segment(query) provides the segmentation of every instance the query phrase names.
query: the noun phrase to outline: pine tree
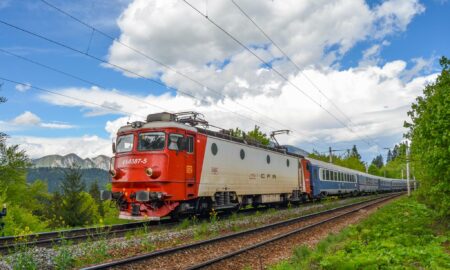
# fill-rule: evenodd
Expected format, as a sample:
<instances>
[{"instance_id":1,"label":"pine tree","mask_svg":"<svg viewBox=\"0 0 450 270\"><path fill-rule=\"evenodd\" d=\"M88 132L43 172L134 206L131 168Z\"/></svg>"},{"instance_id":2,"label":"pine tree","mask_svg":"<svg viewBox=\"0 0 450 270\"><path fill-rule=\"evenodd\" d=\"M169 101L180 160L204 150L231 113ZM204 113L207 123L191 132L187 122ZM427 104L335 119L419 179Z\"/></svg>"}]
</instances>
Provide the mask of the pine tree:
<instances>
[{"instance_id":1,"label":"pine tree","mask_svg":"<svg viewBox=\"0 0 450 270\"><path fill-rule=\"evenodd\" d=\"M100 216L104 217L104 210L102 202L100 199L100 191L98 183L98 181L96 180L90 184L89 193L94 200L98 206L98 211L100 215Z\"/></svg>"},{"instance_id":2,"label":"pine tree","mask_svg":"<svg viewBox=\"0 0 450 270\"><path fill-rule=\"evenodd\" d=\"M373 159L371 164L372 164L378 168L379 169L383 167L384 165L383 159L382 155L379 155L377 156Z\"/></svg>"},{"instance_id":3,"label":"pine tree","mask_svg":"<svg viewBox=\"0 0 450 270\"><path fill-rule=\"evenodd\" d=\"M356 145L353 145L353 146L350 153L350 157L353 157L359 160L361 160L361 156L358 152Z\"/></svg>"},{"instance_id":4,"label":"pine tree","mask_svg":"<svg viewBox=\"0 0 450 270\"><path fill-rule=\"evenodd\" d=\"M390 162L391 160L392 162L392 153L390 149L389 148L387 155L386 164Z\"/></svg>"},{"instance_id":5,"label":"pine tree","mask_svg":"<svg viewBox=\"0 0 450 270\"><path fill-rule=\"evenodd\" d=\"M66 224L70 226L77 226L89 224L95 221L97 217L97 206L94 200L88 193L84 192L85 188L85 184L82 180L82 175L81 170L77 167L70 167L65 173L64 178L62 181L61 188L64 199L63 203L61 207L62 212L62 216Z\"/></svg>"}]
</instances>

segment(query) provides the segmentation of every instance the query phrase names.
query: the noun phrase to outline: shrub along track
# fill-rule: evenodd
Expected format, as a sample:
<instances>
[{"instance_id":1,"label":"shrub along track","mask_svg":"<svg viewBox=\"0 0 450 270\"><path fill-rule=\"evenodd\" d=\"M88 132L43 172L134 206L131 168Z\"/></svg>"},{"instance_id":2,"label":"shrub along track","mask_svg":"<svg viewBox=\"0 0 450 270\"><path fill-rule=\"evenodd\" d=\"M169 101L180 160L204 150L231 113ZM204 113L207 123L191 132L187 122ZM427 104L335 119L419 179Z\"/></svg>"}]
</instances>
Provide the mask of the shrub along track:
<instances>
[{"instance_id":1,"label":"shrub along track","mask_svg":"<svg viewBox=\"0 0 450 270\"><path fill-rule=\"evenodd\" d=\"M126 233L141 230L164 228L168 228L171 226L175 226L179 221L168 218L164 218L159 221L146 221L123 224L110 225L98 227L80 228L75 229L54 231L20 236L12 236L0 237L0 254L5 254L12 253L17 249L24 246L28 247L50 247L63 241L82 242L88 239L113 238L126 235ZM263 207L261 208L243 209L238 212L245 215L247 214L251 214L257 211L265 211L271 208ZM227 216L229 214L223 214L223 216Z\"/></svg>"},{"instance_id":2,"label":"shrub along track","mask_svg":"<svg viewBox=\"0 0 450 270\"><path fill-rule=\"evenodd\" d=\"M84 268L85 270L115 268L122 269L198 269L208 267L220 269L240 269L246 266L255 266L271 262L272 254L280 258L279 251L287 248L292 248L304 239L314 238L319 234L328 233L329 229L341 224L348 225L348 220L352 220L354 216L360 216L363 209L370 209L399 195L400 194L392 194L383 197L332 209L325 211L283 221L252 229L190 244L162 250L109 263ZM290 250L286 257L290 255Z\"/></svg>"},{"instance_id":3,"label":"shrub along track","mask_svg":"<svg viewBox=\"0 0 450 270\"><path fill-rule=\"evenodd\" d=\"M64 240L78 242L88 239L97 239L101 237L114 237L126 234L127 232L145 229L150 226L156 226L173 223L173 221L167 220L161 220L160 222L150 221L136 222L125 224L121 224L99 227L82 228L69 230L48 232L36 234L32 234L23 236L16 236L0 237L0 253L8 253L8 251L14 251L15 248L25 245L28 247L38 246L43 247L49 247Z\"/></svg>"}]
</instances>

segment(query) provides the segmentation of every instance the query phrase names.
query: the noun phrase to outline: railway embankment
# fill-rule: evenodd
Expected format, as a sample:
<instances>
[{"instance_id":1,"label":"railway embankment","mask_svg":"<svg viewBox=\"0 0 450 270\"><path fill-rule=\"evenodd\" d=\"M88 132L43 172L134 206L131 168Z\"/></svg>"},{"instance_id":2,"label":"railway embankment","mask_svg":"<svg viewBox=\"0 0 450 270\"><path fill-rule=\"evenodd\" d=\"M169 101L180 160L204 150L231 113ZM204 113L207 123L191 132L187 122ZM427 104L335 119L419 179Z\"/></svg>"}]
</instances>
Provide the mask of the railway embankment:
<instances>
[{"instance_id":1,"label":"railway embankment","mask_svg":"<svg viewBox=\"0 0 450 270\"><path fill-rule=\"evenodd\" d=\"M187 219L180 222L176 225L154 227L150 226L129 232L119 237L89 238L82 242L63 241L48 247L39 247L23 244L10 251L10 255L5 255L1 259L5 265L9 265L15 268L20 265L25 266L35 267L37 269L64 269L77 268L87 265L99 263L181 245L207 239L264 225L341 206L374 198L377 196L364 196L366 197L351 198L336 200L331 199L318 203L303 205L299 207L290 207L286 209L273 209L244 212L227 216L217 215L213 212L207 219Z\"/></svg>"},{"instance_id":2,"label":"railway embankment","mask_svg":"<svg viewBox=\"0 0 450 270\"><path fill-rule=\"evenodd\" d=\"M294 249L289 258L272 265L269 269L274 270L309 269L450 269L450 239L449 220L438 216L433 210L418 202L414 196L399 199L385 206L356 225L349 226L339 232L334 233L319 241L312 241L299 245Z\"/></svg>"}]
</instances>

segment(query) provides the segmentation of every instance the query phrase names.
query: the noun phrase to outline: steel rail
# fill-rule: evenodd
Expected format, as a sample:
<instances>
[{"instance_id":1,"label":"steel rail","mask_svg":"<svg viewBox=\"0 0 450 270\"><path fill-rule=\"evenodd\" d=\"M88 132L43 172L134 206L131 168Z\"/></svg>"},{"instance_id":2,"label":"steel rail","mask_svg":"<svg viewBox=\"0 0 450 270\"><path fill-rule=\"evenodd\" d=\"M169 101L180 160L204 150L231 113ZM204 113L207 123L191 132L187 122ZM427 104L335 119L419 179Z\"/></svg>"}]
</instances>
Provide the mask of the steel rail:
<instances>
[{"instance_id":1,"label":"steel rail","mask_svg":"<svg viewBox=\"0 0 450 270\"><path fill-rule=\"evenodd\" d=\"M209 244L254 233L278 227L285 226L315 217L346 209L368 203L375 202L365 207L402 195L403 192L399 193L391 194L375 198L351 204L330 209L323 211L302 216L254 228L209 239L175 247L156 251L153 252L135 256L118 260L101 264L89 266L81 269L86 270L108 269L113 267L125 265L162 256L176 253L181 251L195 248Z\"/></svg>"},{"instance_id":2,"label":"steel rail","mask_svg":"<svg viewBox=\"0 0 450 270\"><path fill-rule=\"evenodd\" d=\"M65 240L79 240L91 238L98 238L104 235L109 235L125 233L125 232L138 230L144 228L147 226L157 226L161 223L168 223L173 222L169 220L162 220L160 221L146 221L112 225L100 227L79 228L77 229L56 231L25 235L21 236L16 236L0 237L0 253L4 253L10 250L23 245L30 246L48 246L55 243L59 243ZM20 239L26 239L24 241Z\"/></svg>"},{"instance_id":3,"label":"steel rail","mask_svg":"<svg viewBox=\"0 0 450 270\"><path fill-rule=\"evenodd\" d=\"M55 231L24 235L20 236L12 236L0 237L0 254L5 254L17 247L24 246L34 246L47 247L61 242L65 240L74 240L78 241L90 238L99 238L102 236L106 236L110 235L114 236L126 233L126 232L138 230L143 228L147 225L149 226L172 225L176 224L178 220L166 219L165 218L158 221L147 221L128 223L123 224L109 225L101 227L78 228L76 229ZM244 209L239 210L239 213L246 215L258 211L265 211L270 208L265 207L260 208ZM221 214L226 217L231 214L223 213Z\"/></svg>"},{"instance_id":4,"label":"steel rail","mask_svg":"<svg viewBox=\"0 0 450 270\"><path fill-rule=\"evenodd\" d=\"M359 211L362 209L367 208L393 198L394 198L400 195L393 195L395 196L390 196L360 207L327 219L308 225L302 227L274 237L257 243L235 251L226 254L200 263L186 268L186 270L190 270L201 269L215 264L231 258L249 251L272 243L288 237L298 233L303 232L329 222L343 217Z\"/></svg>"}]
</instances>

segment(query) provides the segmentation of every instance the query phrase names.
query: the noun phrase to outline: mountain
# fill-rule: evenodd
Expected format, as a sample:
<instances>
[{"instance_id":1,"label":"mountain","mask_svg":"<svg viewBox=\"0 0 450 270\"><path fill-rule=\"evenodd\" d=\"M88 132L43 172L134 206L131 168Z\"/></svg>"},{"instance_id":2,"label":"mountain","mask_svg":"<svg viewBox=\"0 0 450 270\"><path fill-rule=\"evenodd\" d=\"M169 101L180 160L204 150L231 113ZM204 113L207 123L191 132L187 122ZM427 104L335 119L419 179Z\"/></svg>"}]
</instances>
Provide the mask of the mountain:
<instances>
[{"instance_id":1,"label":"mountain","mask_svg":"<svg viewBox=\"0 0 450 270\"><path fill-rule=\"evenodd\" d=\"M85 184L87 191L91 184L97 182L100 189L104 189L107 183L111 182L111 178L108 172L109 169L110 157L102 155L92 158L82 158L77 155L72 153L64 156L58 155L50 155L32 160L32 167L28 169L27 178L27 182L31 183L37 180L41 180L47 183L49 193L50 192L59 191L60 183L69 167L74 165L79 166L82 174L82 179Z\"/></svg>"},{"instance_id":2,"label":"mountain","mask_svg":"<svg viewBox=\"0 0 450 270\"><path fill-rule=\"evenodd\" d=\"M73 165L79 166L82 169L88 169L95 168L105 170L109 170L109 166L110 158L106 156L102 155L93 158L89 158L83 159L72 153L64 156L56 155L50 155L46 156L36 159L32 160L33 168L67 168Z\"/></svg>"}]
</instances>

